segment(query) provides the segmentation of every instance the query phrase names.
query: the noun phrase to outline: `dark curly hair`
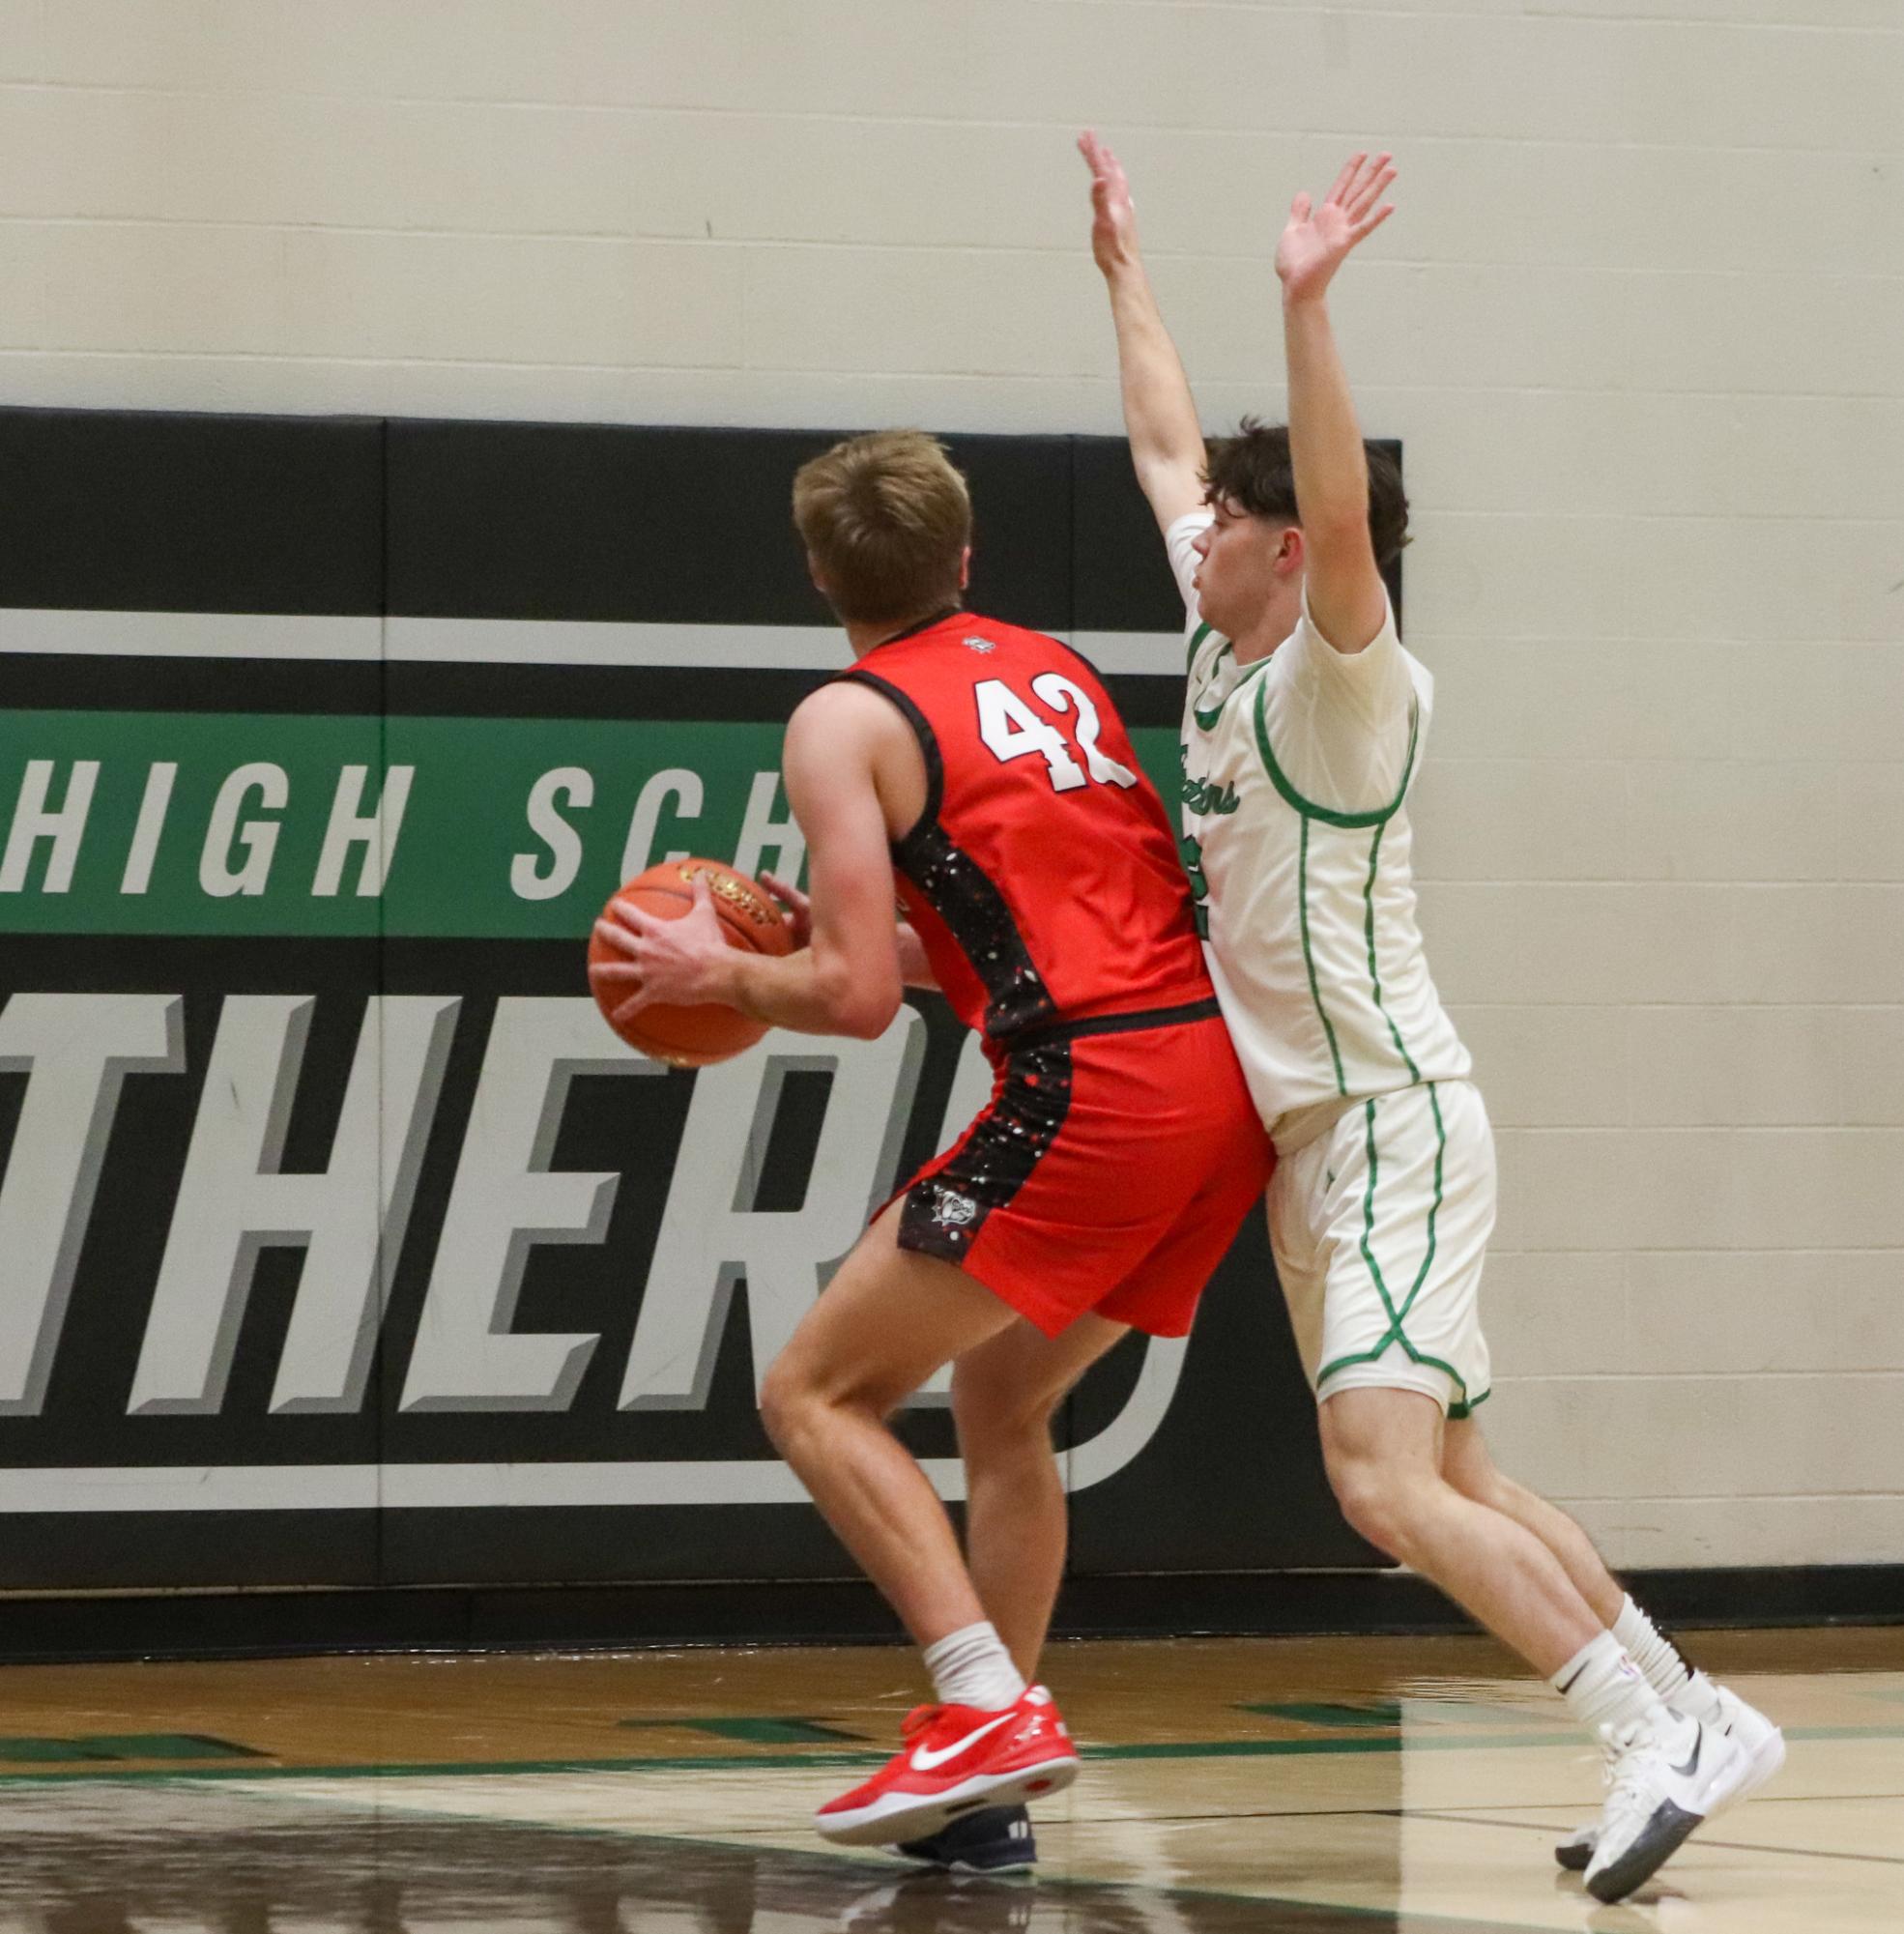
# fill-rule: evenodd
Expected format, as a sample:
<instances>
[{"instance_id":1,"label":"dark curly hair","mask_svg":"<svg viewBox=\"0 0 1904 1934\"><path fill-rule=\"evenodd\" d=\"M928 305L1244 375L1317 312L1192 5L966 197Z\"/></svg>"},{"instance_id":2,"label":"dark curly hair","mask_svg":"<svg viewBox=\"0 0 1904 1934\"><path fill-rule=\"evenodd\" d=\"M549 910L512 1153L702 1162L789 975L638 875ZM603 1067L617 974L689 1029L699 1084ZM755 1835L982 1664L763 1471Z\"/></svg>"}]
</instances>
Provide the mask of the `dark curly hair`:
<instances>
[{"instance_id":1,"label":"dark curly hair","mask_svg":"<svg viewBox=\"0 0 1904 1934\"><path fill-rule=\"evenodd\" d=\"M1235 436L1209 442L1204 474L1207 498L1228 500L1250 515L1300 524L1287 426L1268 426L1245 416ZM1365 444L1370 482L1370 529L1377 566L1386 570L1408 541L1408 505L1399 465L1387 448Z\"/></svg>"}]
</instances>

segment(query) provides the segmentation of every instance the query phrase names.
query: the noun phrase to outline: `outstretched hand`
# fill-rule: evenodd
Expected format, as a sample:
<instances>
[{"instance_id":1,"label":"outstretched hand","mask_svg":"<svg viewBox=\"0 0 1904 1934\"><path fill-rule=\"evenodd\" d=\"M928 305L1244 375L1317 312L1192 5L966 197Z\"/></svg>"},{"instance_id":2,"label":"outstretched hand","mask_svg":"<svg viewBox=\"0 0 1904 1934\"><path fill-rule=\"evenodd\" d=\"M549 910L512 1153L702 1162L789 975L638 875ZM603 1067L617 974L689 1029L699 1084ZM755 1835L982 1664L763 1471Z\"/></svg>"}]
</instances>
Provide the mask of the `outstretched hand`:
<instances>
[{"instance_id":1,"label":"outstretched hand","mask_svg":"<svg viewBox=\"0 0 1904 1934\"><path fill-rule=\"evenodd\" d=\"M1284 284L1285 301L1295 302L1321 296L1345 257L1396 211L1379 199L1398 175L1387 153L1372 157L1357 152L1344 166L1322 205L1313 208L1308 193L1297 194L1276 253L1276 270Z\"/></svg>"},{"instance_id":2,"label":"outstretched hand","mask_svg":"<svg viewBox=\"0 0 1904 1934\"><path fill-rule=\"evenodd\" d=\"M672 919L658 917L618 897L595 923L593 935L619 957L589 967L591 983L599 997L625 991L626 996L612 1012L611 1019L620 1025L653 1002L693 1006L716 998L714 976L729 951L705 873L696 875L692 880L693 905L685 914Z\"/></svg>"},{"instance_id":3,"label":"outstretched hand","mask_svg":"<svg viewBox=\"0 0 1904 1934\"><path fill-rule=\"evenodd\" d=\"M1090 129L1080 134L1077 145L1091 170L1093 219L1091 238L1093 255L1100 271L1107 274L1138 258L1139 252L1135 210L1124 169L1111 149Z\"/></svg>"}]
</instances>

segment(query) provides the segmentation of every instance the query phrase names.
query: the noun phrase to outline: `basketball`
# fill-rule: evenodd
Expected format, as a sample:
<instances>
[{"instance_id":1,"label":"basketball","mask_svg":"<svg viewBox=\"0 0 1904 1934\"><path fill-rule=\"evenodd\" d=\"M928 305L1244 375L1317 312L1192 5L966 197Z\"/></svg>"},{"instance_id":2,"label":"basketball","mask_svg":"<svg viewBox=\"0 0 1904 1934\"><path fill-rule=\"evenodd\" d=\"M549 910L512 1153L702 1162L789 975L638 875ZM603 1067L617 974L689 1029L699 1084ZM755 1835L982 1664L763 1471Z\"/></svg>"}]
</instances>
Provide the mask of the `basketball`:
<instances>
[{"instance_id":1,"label":"basketball","mask_svg":"<svg viewBox=\"0 0 1904 1934\"><path fill-rule=\"evenodd\" d=\"M768 955L785 955L793 942L780 908L752 878L717 861L691 857L654 865L620 887L611 902L623 901L662 919L681 918L693 906L693 880L706 875L728 945ZM730 1007L713 1003L691 1006L654 1004L618 1025L612 1012L630 996L626 986L594 996L606 1021L626 1043L647 1055L681 1067L698 1067L725 1061L763 1039L766 1025ZM626 959L591 933L588 958L591 966Z\"/></svg>"}]
</instances>

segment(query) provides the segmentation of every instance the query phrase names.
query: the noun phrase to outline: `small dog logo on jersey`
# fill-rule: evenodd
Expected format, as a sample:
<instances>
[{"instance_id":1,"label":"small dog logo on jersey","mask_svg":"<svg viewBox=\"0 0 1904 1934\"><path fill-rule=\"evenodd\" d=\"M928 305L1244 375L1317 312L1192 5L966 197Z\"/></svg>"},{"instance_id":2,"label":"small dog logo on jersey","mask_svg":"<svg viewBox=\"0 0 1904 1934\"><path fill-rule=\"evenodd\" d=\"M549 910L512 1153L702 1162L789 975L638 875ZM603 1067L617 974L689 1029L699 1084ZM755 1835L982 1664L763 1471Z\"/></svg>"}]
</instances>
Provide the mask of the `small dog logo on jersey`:
<instances>
[{"instance_id":1,"label":"small dog logo on jersey","mask_svg":"<svg viewBox=\"0 0 1904 1934\"><path fill-rule=\"evenodd\" d=\"M934 1220L945 1227L966 1227L977 1219L978 1206L974 1199L941 1187L937 1192L937 1203Z\"/></svg>"},{"instance_id":2,"label":"small dog logo on jersey","mask_svg":"<svg viewBox=\"0 0 1904 1934\"><path fill-rule=\"evenodd\" d=\"M983 653L990 653L996 649L995 642L976 635L969 635L961 640L963 644L973 650Z\"/></svg>"}]
</instances>

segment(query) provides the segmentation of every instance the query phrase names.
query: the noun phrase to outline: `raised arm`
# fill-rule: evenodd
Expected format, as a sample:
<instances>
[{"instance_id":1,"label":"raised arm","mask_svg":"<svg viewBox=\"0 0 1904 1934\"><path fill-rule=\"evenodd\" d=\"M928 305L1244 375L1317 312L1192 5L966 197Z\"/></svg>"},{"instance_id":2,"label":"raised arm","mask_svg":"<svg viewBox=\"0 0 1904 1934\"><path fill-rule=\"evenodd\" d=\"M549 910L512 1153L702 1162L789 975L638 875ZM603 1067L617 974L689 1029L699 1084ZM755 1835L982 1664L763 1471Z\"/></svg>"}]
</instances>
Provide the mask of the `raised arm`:
<instances>
[{"instance_id":1,"label":"raised arm","mask_svg":"<svg viewBox=\"0 0 1904 1934\"><path fill-rule=\"evenodd\" d=\"M1368 461L1353 400L1327 309L1326 293L1336 271L1355 246L1395 211L1379 198L1396 177L1388 155L1356 154L1344 167L1322 206L1313 209L1309 194L1298 194L1277 251L1276 268L1283 284L1291 461L1307 554L1305 585L1312 619L1322 635L1340 653L1359 653L1379 634L1386 618L1386 595L1370 536Z\"/></svg>"},{"instance_id":2,"label":"raised arm","mask_svg":"<svg viewBox=\"0 0 1904 1934\"><path fill-rule=\"evenodd\" d=\"M1134 208L1124 170L1111 150L1089 130L1077 142L1092 173L1092 254L1107 282L1118 350L1123 413L1136 475L1162 530L1202 504L1204 447L1194 399L1183 366L1161 316L1140 250Z\"/></svg>"}]
</instances>

